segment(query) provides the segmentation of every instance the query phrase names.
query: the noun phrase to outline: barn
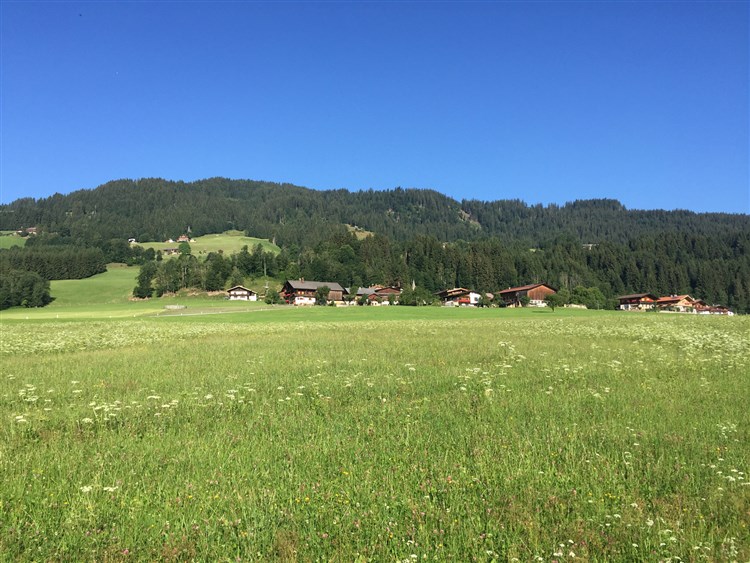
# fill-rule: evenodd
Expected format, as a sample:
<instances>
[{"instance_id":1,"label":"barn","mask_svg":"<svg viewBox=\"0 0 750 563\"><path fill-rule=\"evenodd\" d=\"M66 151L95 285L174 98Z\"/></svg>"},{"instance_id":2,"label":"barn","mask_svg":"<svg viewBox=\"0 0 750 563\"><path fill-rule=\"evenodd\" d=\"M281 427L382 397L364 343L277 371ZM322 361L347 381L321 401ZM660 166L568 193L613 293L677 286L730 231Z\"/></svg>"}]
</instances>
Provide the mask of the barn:
<instances>
[{"instance_id":1,"label":"barn","mask_svg":"<svg viewBox=\"0 0 750 563\"><path fill-rule=\"evenodd\" d=\"M549 284L539 283L510 288L497 293L507 307L517 307L522 305L522 299L527 296L529 300L529 306L538 307L546 306L545 298L549 295L554 294L558 291Z\"/></svg>"}]
</instances>

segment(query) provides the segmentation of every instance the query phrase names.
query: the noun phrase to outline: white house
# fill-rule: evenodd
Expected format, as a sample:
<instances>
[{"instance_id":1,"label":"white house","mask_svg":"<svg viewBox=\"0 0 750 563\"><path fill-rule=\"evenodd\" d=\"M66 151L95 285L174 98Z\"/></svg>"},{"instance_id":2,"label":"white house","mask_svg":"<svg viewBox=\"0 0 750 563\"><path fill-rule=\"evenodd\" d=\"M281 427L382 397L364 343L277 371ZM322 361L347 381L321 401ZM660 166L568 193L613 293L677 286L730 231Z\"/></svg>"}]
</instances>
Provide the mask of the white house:
<instances>
[{"instance_id":1,"label":"white house","mask_svg":"<svg viewBox=\"0 0 750 563\"><path fill-rule=\"evenodd\" d=\"M257 301L257 293L249 289L239 285L231 288L227 290L228 299L232 300Z\"/></svg>"}]
</instances>

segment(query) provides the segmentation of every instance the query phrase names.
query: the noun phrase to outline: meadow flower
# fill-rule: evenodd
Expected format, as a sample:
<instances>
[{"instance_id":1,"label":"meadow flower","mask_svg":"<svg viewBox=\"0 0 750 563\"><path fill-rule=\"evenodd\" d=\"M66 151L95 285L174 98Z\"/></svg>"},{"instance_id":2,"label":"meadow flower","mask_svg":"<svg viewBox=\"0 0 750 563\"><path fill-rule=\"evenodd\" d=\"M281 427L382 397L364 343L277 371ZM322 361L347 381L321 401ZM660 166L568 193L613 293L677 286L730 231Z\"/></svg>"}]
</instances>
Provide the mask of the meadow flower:
<instances>
[{"instance_id":1,"label":"meadow flower","mask_svg":"<svg viewBox=\"0 0 750 563\"><path fill-rule=\"evenodd\" d=\"M87 493L91 492L93 487L88 485L86 486L79 487L82 492L87 494Z\"/></svg>"}]
</instances>

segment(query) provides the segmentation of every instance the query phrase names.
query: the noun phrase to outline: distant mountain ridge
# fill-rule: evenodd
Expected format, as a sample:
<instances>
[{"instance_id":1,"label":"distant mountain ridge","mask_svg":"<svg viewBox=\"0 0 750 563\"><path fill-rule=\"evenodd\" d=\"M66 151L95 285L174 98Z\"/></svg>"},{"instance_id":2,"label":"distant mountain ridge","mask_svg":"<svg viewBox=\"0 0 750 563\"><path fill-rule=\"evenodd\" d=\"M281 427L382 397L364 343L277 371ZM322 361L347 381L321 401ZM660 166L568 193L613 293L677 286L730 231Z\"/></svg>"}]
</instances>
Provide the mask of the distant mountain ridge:
<instances>
[{"instance_id":1,"label":"distant mountain ridge","mask_svg":"<svg viewBox=\"0 0 750 563\"><path fill-rule=\"evenodd\" d=\"M564 234L584 244L606 241L624 243L636 236L663 232L703 235L719 235L750 230L750 216L745 214L697 213L688 211L628 210L619 201L610 199L580 200L563 205L530 205L518 200L477 201L467 200L457 201L434 190L398 188L380 191L315 190L293 185L259 181L213 178L191 182L148 178L137 180L115 180L90 190L81 190L40 199L25 198L0 206L0 230L12 230L34 226L87 239L136 238L143 241L173 238L189 229L195 236L233 229L246 230L250 235L275 240L281 244L305 244L306 240L346 224L402 241L419 235L432 236L445 242L477 240L490 237L526 242L533 247Z\"/></svg>"}]
</instances>

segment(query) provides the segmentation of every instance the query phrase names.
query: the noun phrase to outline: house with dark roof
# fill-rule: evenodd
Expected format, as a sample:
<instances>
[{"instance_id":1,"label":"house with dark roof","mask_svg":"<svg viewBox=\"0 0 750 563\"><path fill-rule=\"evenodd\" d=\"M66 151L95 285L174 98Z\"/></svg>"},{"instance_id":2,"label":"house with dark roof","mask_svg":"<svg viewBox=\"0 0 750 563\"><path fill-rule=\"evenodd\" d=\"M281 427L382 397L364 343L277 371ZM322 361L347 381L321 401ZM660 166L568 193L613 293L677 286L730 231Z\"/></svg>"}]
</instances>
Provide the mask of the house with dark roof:
<instances>
[{"instance_id":1,"label":"house with dark roof","mask_svg":"<svg viewBox=\"0 0 750 563\"><path fill-rule=\"evenodd\" d=\"M643 311L655 309L658 296L648 293L640 293L636 294L625 295L617 297L619 303L618 310L637 311Z\"/></svg>"},{"instance_id":2,"label":"house with dark roof","mask_svg":"<svg viewBox=\"0 0 750 563\"><path fill-rule=\"evenodd\" d=\"M286 280L282 288L281 295L289 304L298 305L314 305L316 302L316 293L319 288L326 287L329 289L328 300L337 303L343 303L344 299L344 295L348 294L347 290L339 284L335 282L329 282L307 281L301 279L299 280Z\"/></svg>"},{"instance_id":3,"label":"house with dark roof","mask_svg":"<svg viewBox=\"0 0 750 563\"><path fill-rule=\"evenodd\" d=\"M250 289L244 287L240 285L237 285L227 290L227 296L229 300L238 300L253 301L257 301L257 293Z\"/></svg>"},{"instance_id":4,"label":"house with dark roof","mask_svg":"<svg viewBox=\"0 0 750 563\"><path fill-rule=\"evenodd\" d=\"M394 304L398 304L398 299L401 294L401 289L395 287L375 285L377 286L365 287L360 287L357 292L357 298L366 297L369 305L389 305L392 299Z\"/></svg>"},{"instance_id":5,"label":"house with dark roof","mask_svg":"<svg viewBox=\"0 0 750 563\"><path fill-rule=\"evenodd\" d=\"M546 306L545 298L549 295L557 293L556 289L544 283L538 283L510 288L498 292L495 296L499 295L506 307L517 307L522 305L522 299L527 296L529 300L529 306L536 307L542 307Z\"/></svg>"},{"instance_id":6,"label":"house with dark roof","mask_svg":"<svg viewBox=\"0 0 750 563\"><path fill-rule=\"evenodd\" d=\"M482 297L479 293L466 288L452 288L440 291L435 294L445 306L469 306L476 307Z\"/></svg>"}]
</instances>

